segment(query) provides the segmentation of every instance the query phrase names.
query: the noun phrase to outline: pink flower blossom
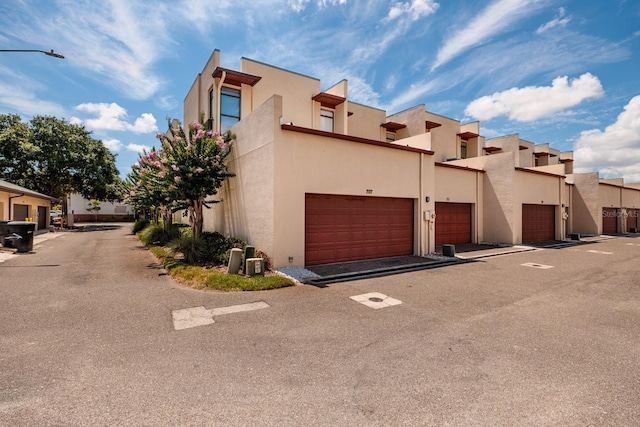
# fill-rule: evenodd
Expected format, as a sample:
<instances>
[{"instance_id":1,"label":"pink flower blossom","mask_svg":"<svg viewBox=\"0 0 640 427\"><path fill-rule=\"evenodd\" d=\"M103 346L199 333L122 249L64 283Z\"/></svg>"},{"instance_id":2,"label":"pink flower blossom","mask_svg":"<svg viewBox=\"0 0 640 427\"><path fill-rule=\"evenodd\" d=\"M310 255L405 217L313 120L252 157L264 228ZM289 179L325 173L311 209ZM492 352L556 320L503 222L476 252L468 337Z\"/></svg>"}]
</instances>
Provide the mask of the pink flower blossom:
<instances>
[{"instance_id":1,"label":"pink flower blossom","mask_svg":"<svg viewBox=\"0 0 640 427\"><path fill-rule=\"evenodd\" d=\"M193 144L192 146L189 142L189 144L187 144L186 149L186 151L191 151L193 148Z\"/></svg>"},{"instance_id":2,"label":"pink flower blossom","mask_svg":"<svg viewBox=\"0 0 640 427\"><path fill-rule=\"evenodd\" d=\"M203 125L198 122L194 122L189 125L189 127L190 129L198 131L202 129Z\"/></svg>"},{"instance_id":3,"label":"pink flower blossom","mask_svg":"<svg viewBox=\"0 0 640 427\"><path fill-rule=\"evenodd\" d=\"M219 161L221 160L221 156L220 155L216 155L216 161L220 162Z\"/></svg>"},{"instance_id":4,"label":"pink flower blossom","mask_svg":"<svg viewBox=\"0 0 640 427\"><path fill-rule=\"evenodd\" d=\"M162 172L159 172L159 176L163 178L167 175L166 174L164 171L160 171Z\"/></svg>"},{"instance_id":5,"label":"pink flower blossom","mask_svg":"<svg viewBox=\"0 0 640 427\"><path fill-rule=\"evenodd\" d=\"M174 176L174 180L177 184L178 183L181 181L181 177L180 176L176 176L175 178Z\"/></svg>"},{"instance_id":6,"label":"pink flower blossom","mask_svg":"<svg viewBox=\"0 0 640 427\"><path fill-rule=\"evenodd\" d=\"M201 129L199 130L198 130L194 138L197 140L205 136L205 131Z\"/></svg>"},{"instance_id":7,"label":"pink flower blossom","mask_svg":"<svg viewBox=\"0 0 640 427\"><path fill-rule=\"evenodd\" d=\"M158 134L157 132L155 136L157 140L158 138L159 140L162 139L163 135L162 133L158 132Z\"/></svg>"},{"instance_id":8,"label":"pink flower blossom","mask_svg":"<svg viewBox=\"0 0 640 427\"><path fill-rule=\"evenodd\" d=\"M179 167L174 164L172 165L171 166L174 171L178 171L179 169Z\"/></svg>"},{"instance_id":9,"label":"pink flower blossom","mask_svg":"<svg viewBox=\"0 0 640 427\"><path fill-rule=\"evenodd\" d=\"M199 173L203 172L203 169L201 167L197 167L199 168L196 168L196 172Z\"/></svg>"}]
</instances>

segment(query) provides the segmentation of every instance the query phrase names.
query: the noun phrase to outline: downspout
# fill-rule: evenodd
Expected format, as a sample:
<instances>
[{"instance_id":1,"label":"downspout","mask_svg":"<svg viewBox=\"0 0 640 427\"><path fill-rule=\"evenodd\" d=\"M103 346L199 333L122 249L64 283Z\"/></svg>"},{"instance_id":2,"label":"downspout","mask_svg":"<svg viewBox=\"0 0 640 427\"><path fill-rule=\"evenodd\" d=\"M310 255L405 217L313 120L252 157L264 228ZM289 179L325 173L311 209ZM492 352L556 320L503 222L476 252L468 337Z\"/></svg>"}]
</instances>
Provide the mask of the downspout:
<instances>
[{"instance_id":1,"label":"downspout","mask_svg":"<svg viewBox=\"0 0 640 427\"><path fill-rule=\"evenodd\" d=\"M422 212L424 208L423 205L423 196L424 198L423 189L423 162L424 154L420 152L420 160L419 165L420 169L419 174L419 201L418 224L419 248L419 255L421 256L425 255L424 251L423 232L423 221L424 221Z\"/></svg>"},{"instance_id":2,"label":"downspout","mask_svg":"<svg viewBox=\"0 0 640 427\"><path fill-rule=\"evenodd\" d=\"M216 89L216 112L215 112L217 120L215 120L215 131L220 133L221 127L220 120L221 122L220 116L221 94L221 90L227 74L223 69L219 83Z\"/></svg>"},{"instance_id":3,"label":"downspout","mask_svg":"<svg viewBox=\"0 0 640 427\"><path fill-rule=\"evenodd\" d=\"M480 204L479 195L479 176L481 172L477 170L476 175L476 196L475 223L475 227L476 235L475 242L476 244L480 244L479 237L479 221L480 217L479 210L481 208Z\"/></svg>"},{"instance_id":4,"label":"downspout","mask_svg":"<svg viewBox=\"0 0 640 427\"><path fill-rule=\"evenodd\" d=\"M8 210L9 208L8 217L9 222L12 218L11 204L11 200L14 198L17 198L22 197L26 194L23 193L22 194L14 196L10 196L8 199Z\"/></svg>"}]
</instances>

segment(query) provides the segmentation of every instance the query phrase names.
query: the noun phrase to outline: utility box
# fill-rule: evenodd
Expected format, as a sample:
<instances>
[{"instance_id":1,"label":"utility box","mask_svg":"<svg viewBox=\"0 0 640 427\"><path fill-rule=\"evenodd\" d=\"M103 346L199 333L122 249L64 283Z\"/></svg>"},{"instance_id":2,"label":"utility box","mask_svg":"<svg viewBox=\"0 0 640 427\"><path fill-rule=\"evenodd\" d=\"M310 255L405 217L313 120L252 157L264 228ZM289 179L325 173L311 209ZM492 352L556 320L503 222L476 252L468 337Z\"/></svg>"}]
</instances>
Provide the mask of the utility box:
<instances>
[{"instance_id":1,"label":"utility box","mask_svg":"<svg viewBox=\"0 0 640 427\"><path fill-rule=\"evenodd\" d=\"M264 275L264 262L263 258L248 258L246 261L246 275L250 277L258 275Z\"/></svg>"},{"instance_id":2,"label":"utility box","mask_svg":"<svg viewBox=\"0 0 640 427\"><path fill-rule=\"evenodd\" d=\"M455 257L455 245L451 244L446 244L442 245L442 252L443 256L451 257Z\"/></svg>"}]
</instances>

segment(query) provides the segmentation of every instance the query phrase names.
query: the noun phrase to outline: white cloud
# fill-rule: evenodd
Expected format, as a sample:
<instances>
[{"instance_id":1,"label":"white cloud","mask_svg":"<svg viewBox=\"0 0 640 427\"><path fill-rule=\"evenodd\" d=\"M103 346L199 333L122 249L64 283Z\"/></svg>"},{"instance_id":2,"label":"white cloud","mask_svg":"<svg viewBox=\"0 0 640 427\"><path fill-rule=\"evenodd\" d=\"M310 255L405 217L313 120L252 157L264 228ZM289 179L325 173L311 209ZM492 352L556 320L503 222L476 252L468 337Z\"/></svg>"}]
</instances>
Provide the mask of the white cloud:
<instances>
[{"instance_id":1,"label":"white cloud","mask_svg":"<svg viewBox=\"0 0 640 427\"><path fill-rule=\"evenodd\" d=\"M574 158L577 172L586 172L598 169L604 177L624 177L626 182L640 182L640 96L636 96L629 101L617 118L616 122L606 127L604 131L597 129L583 131L574 145Z\"/></svg>"},{"instance_id":2,"label":"white cloud","mask_svg":"<svg viewBox=\"0 0 640 427\"><path fill-rule=\"evenodd\" d=\"M65 111L63 107L56 103L39 99L36 94L24 89L18 85L6 84L0 81L0 104L5 109L17 111L18 113L30 116L41 115L63 116Z\"/></svg>"},{"instance_id":3,"label":"white cloud","mask_svg":"<svg viewBox=\"0 0 640 427\"><path fill-rule=\"evenodd\" d=\"M536 31L537 34L541 34L546 31L553 28L560 26L560 27L564 27L571 21L571 17L565 17L566 12L563 7L559 9L558 17L540 26Z\"/></svg>"},{"instance_id":4,"label":"white cloud","mask_svg":"<svg viewBox=\"0 0 640 427\"><path fill-rule=\"evenodd\" d=\"M392 20L397 19L403 15L408 15L412 22L430 15L436 12L439 7L439 4L433 0L412 0L407 2L397 2L391 7L385 20L391 21Z\"/></svg>"},{"instance_id":5,"label":"white cloud","mask_svg":"<svg viewBox=\"0 0 640 427\"><path fill-rule=\"evenodd\" d=\"M481 44L510 27L520 20L535 13L545 4L547 0L496 0L481 12L459 31L449 38L439 50L435 61L431 68L432 71L468 49Z\"/></svg>"},{"instance_id":6,"label":"white cloud","mask_svg":"<svg viewBox=\"0 0 640 427\"><path fill-rule=\"evenodd\" d=\"M156 120L152 114L148 113L144 113L131 124L126 121L127 111L122 107L115 103L84 103L75 107L76 110L97 115L97 118L84 120L84 124L88 127L95 130L109 130L128 131L140 134L153 132L157 131Z\"/></svg>"},{"instance_id":7,"label":"white cloud","mask_svg":"<svg viewBox=\"0 0 640 427\"><path fill-rule=\"evenodd\" d=\"M554 79L551 86L532 86L521 88L514 88L488 96L482 97L471 102L465 110L465 114L480 120L487 120L504 115L513 120L524 122L533 121L577 105L586 99L601 97L604 93L600 80L588 72L578 78L570 81L567 76Z\"/></svg>"},{"instance_id":8,"label":"white cloud","mask_svg":"<svg viewBox=\"0 0 640 427\"><path fill-rule=\"evenodd\" d=\"M141 153L144 151L148 152L150 151L152 147L151 146L143 145L139 144L129 143L126 148L130 151Z\"/></svg>"},{"instance_id":9,"label":"white cloud","mask_svg":"<svg viewBox=\"0 0 640 427\"><path fill-rule=\"evenodd\" d=\"M122 142L116 139L103 139L102 141L104 146L108 149L112 151L119 151L122 147Z\"/></svg>"},{"instance_id":10,"label":"white cloud","mask_svg":"<svg viewBox=\"0 0 640 427\"><path fill-rule=\"evenodd\" d=\"M303 11L308 6L306 5L312 1L310 0L288 0L288 5L293 11L298 13ZM336 5L342 5L347 3L347 0L317 0L316 3L319 8L323 8L331 5L335 6Z\"/></svg>"}]
</instances>

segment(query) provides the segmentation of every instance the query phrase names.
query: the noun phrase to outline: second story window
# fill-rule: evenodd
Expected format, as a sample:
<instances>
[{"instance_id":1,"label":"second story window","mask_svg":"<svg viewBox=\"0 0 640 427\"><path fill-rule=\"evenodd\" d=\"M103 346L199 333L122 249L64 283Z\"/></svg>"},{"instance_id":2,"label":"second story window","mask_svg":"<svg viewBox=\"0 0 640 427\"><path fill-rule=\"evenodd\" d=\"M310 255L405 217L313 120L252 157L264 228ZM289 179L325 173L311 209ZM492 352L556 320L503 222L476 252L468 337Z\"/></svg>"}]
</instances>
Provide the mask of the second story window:
<instances>
[{"instance_id":1,"label":"second story window","mask_svg":"<svg viewBox=\"0 0 640 427\"><path fill-rule=\"evenodd\" d=\"M221 89L220 108L220 132L223 133L230 129L232 126L240 120L240 90L224 87Z\"/></svg>"},{"instance_id":2,"label":"second story window","mask_svg":"<svg viewBox=\"0 0 640 427\"><path fill-rule=\"evenodd\" d=\"M212 88L209 92L209 114L207 118L207 124L208 130L213 130L213 126L215 107L215 90Z\"/></svg>"},{"instance_id":3,"label":"second story window","mask_svg":"<svg viewBox=\"0 0 640 427\"><path fill-rule=\"evenodd\" d=\"M330 132L334 132L334 112L330 110L321 109L320 116L320 129L324 131Z\"/></svg>"},{"instance_id":4,"label":"second story window","mask_svg":"<svg viewBox=\"0 0 640 427\"><path fill-rule=\"evenodd\" d=\"M461 143L460 156L461 159L466 159L467 157L467 143L466 141L462 141Z\"/></svg>"},{"instance_id":5,"label":"second story window","mask_svg":"<svg viewBox=\"0 0 640 427\"><path fill-rule=\"evenodd\" d=\"M396 133L392 131L387 131L386 134L386 141L389 142L395 142L396 140Z\"/></svg>"}]
</instances>

